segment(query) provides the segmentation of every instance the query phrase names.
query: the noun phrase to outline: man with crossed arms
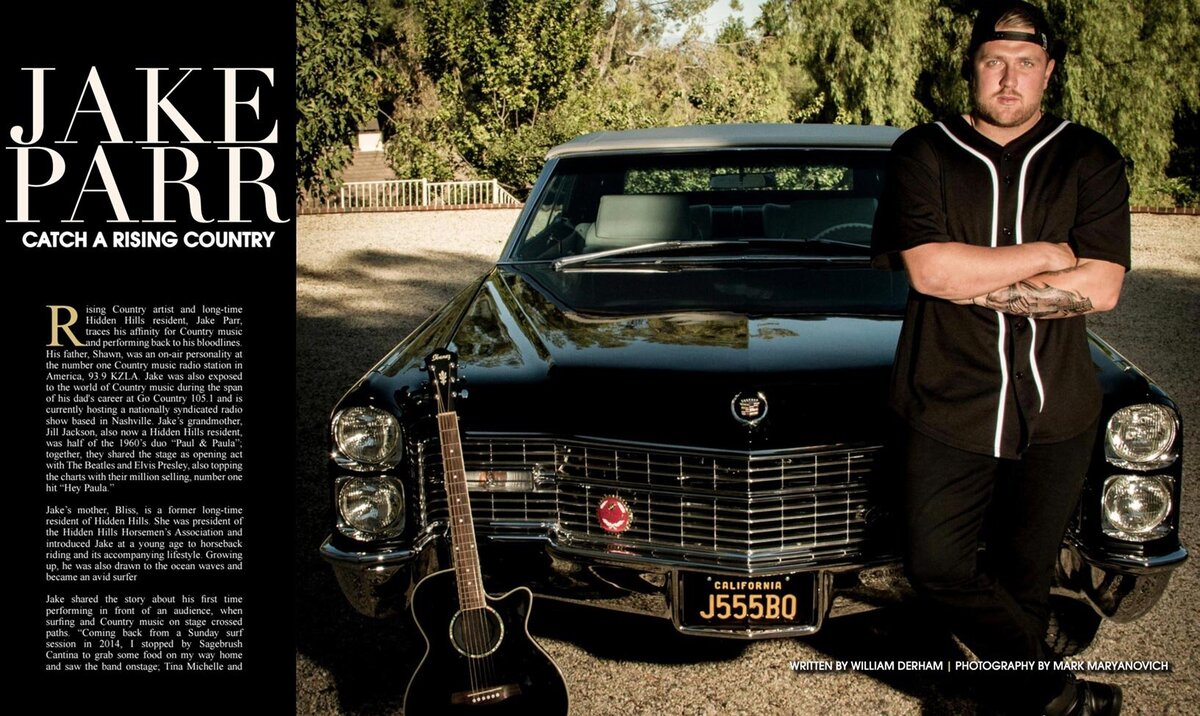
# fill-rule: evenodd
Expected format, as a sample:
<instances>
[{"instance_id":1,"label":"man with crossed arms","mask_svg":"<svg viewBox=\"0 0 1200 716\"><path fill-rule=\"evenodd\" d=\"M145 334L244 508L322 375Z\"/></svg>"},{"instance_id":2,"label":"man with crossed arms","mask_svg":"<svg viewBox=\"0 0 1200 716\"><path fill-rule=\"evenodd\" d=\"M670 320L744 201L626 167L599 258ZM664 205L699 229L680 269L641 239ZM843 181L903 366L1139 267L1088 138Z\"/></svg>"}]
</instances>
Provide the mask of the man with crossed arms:
<instances>
[{"instance_id":1,"label":"man with crossed arms","mask_svg":"<svg viewBox=\"0 0 1200 716\"><path fill-rule=\"evenodd\" d=\"M874 223L873 262L879 268L906 269L912 287L897 351L889 403L905 424L898 444L905 456L906 570L915 588L967 647L983 660L1034 661L1051 659L1045 644L1049 593L1059 547L1082 488L1096 432L1102 397L1087 345L1084 314L1113 309L1130 262L1128 191L1122 155L1100 134L1042 112L1041 100L1055 68L1050 30L1042 12L1028 3L1007 1L980 11L963 66L972 96L972 112L909 130L893 145L886 188ZM1020 713L1115 714L1121 709L1120 687L1077 680L1064 672L1051 670L996 677L1007 706Z\"/></svg>"}]
</instances>

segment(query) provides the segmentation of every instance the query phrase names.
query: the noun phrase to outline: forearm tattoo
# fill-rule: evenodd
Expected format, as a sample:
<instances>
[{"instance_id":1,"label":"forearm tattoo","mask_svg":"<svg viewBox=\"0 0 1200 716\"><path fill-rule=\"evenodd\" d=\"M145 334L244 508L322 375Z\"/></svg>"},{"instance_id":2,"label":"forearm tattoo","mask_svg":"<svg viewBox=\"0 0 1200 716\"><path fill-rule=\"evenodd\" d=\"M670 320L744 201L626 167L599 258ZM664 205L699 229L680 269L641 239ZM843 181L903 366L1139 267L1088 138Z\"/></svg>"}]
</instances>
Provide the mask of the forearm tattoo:
<instances>
[{"instance_id":1,"label":"forearm tattoo","mask_svg":"<svg viewBox=\"0 0 1200 716\"><path fill-rule=\"evenodd\" d=\"M1055 317L1066 317L1084 314L1094 309L1090 299L1076 291L1057 288L1048 284L1041 284L1027 279L974 298L971 303L993 309L1007 314L1025 316L1036 318Z\"/></svg>"}]
</instances>

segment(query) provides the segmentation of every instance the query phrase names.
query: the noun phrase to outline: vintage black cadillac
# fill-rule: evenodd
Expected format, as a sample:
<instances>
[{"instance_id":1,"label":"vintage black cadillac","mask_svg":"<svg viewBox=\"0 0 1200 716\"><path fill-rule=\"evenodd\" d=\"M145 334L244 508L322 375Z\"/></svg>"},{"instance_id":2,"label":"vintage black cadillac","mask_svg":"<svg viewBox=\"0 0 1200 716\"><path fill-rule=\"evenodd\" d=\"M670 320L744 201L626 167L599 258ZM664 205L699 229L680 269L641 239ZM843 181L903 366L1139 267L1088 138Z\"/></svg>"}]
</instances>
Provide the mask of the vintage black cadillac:
<instances>
[{"instance_id":1,"label":"vintage black cadillac","mask_svg":"<svg viewBox=\"0 0 1200 716\"><path fill-rule=\"evenodd\" d=\"M322 549L350 603L367 616L401 612L414 582L447 564L447 497L425 357L443 346L457 352L461 386L457 408L477 542L489 593L527 584L540 597L665 617L681 632L740 638L811 634L828 619L893 603L909 594L900 566L892 506L896 475L884 449L890 417L884 399L908 287L904 275L868 267L869 238L887 152L899 131L885 126L731 125L594 133L554 147L497 264L417 328L348 391L332 412L330 475L335 522ZM1083 498L1061 551L1050 640L1059 651L1074 652L1089 643L1102 619L1135 620L1154 605L1186 552L1178 540L1182 435L1178 410L1162 389L1094 335L1091 350L1106 395L1099 437Z\"/></svg>"}]
</instances>

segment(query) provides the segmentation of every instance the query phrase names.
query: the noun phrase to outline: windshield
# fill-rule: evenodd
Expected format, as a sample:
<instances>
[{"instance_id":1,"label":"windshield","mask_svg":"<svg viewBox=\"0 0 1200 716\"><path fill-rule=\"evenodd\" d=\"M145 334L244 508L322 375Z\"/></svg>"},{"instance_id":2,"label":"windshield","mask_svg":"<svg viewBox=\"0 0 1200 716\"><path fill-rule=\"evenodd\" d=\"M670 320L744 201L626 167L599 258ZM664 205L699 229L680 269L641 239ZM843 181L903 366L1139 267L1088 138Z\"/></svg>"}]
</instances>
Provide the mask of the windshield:
<instances>
[{"instance_id":1,"label":"windshield","mask_svg":"<svg viewBox=\"0 0 1200 716\"><path fill-rule=\"evenodd\" d=\"M712 256L738 254L867 258L872 222L882 184L886 152L863 150L739 150L641 155L573 157L560 159L535 205L532 219L516 243L513 260L555 260L596 254L595 259L636 261L664 253Z\"/></svg>"}]
</instances>

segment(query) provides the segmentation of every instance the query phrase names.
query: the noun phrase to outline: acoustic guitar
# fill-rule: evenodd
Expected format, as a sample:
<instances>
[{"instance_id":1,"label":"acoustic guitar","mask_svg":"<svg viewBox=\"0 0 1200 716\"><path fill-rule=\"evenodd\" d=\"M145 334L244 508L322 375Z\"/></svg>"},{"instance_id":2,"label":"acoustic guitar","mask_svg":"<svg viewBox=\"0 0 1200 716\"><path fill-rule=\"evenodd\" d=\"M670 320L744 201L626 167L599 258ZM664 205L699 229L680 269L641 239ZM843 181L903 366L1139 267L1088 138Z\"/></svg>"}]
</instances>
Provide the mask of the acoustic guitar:
<instances>
[{"instance_id":1,"label":"acoustic guitar","mask_svg":"<svg viewBox=\"0 0 1200 716\"><path fill-rule=\"evenodd\" d=\"M536 714L549 716L568 713L568 694L563 676L549 655L532 639L527 629L533 592L522 586L498 597L484 594L454 400L457 395L457 356L449 350L438 350L425 359L431 388L435 396L446 493L449 509L452 568L430 574L416 585L411 600L412 615L426 643L426 652L411 679L405 696L404 713L408 716L428 714Z\"/></svg>"}]
</instances>

